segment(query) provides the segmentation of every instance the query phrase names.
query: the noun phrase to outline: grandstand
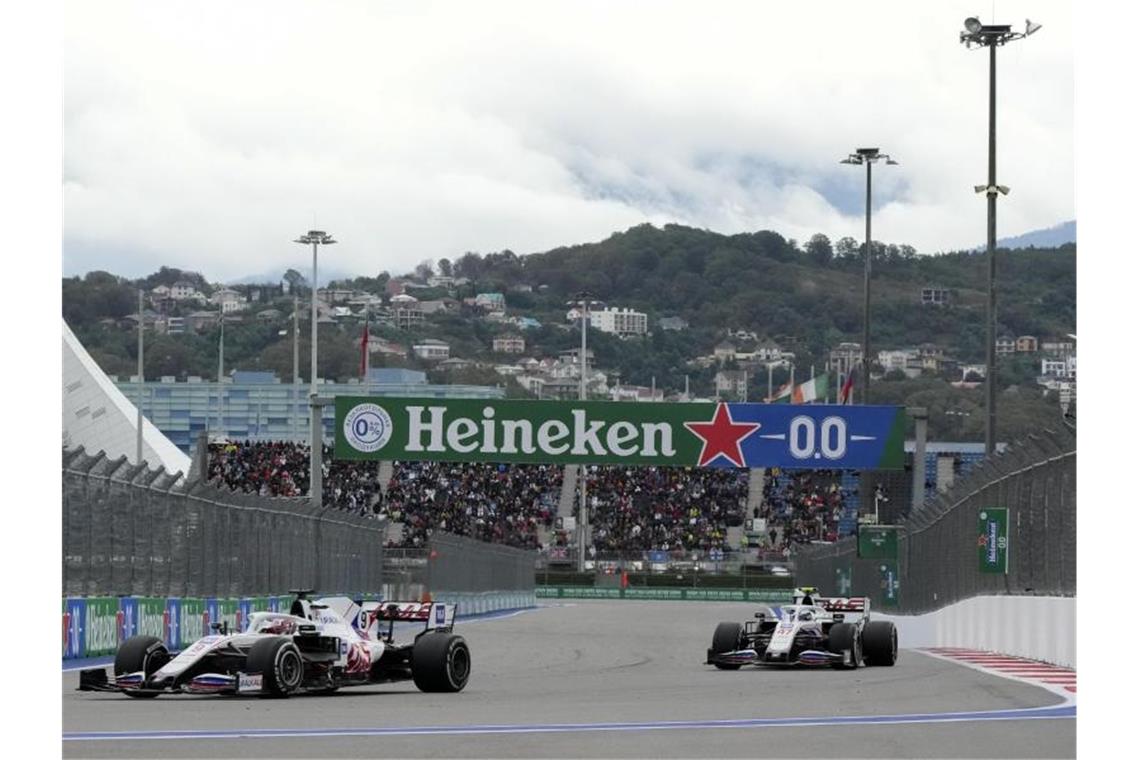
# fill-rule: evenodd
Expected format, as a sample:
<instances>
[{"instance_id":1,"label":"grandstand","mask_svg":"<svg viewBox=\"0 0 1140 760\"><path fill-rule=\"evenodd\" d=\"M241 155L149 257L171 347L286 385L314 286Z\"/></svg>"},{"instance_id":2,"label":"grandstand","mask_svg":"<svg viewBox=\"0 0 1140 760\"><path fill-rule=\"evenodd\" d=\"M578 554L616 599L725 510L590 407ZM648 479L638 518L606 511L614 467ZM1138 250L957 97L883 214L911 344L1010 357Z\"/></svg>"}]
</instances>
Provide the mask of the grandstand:
<instances>
[{"instance_id":1,"label":"grandstand","mask_svg":"<svg viewBox=\"0 0 1140 760\"><path fill-rule=\"evenodd\" d=\"M903 471L806 470L756 470L591 466L585 472L587 496L592 511L593 547L597 553L661 551L710 554L741 551L742 524L750 518L764 519L765 529L747 551L785 552L796 543L833 542L856 533L860 515L875 513L875 492L883 496L879 521L890 524L907 515L910 505L910 474ZM391 518L394 527L392 546L423 547L433 532L442 531L523 548L569 547L575 535L561 526L566 517L578 517L578 468L559 465L520 465L430 462L354 462L333 460L331 448L325 447L324 504L364 516ZM211 444L207 478L227 488L265 496L300 497L308 491L308 446L293 441ZM925 462L929 497L949 484L948 477L963 477L984 457L979 444L929 443Z\"/></svg>"},{"instance_id":2,"label":"grandstand","mask_svg":"<svg viewBox=\"0 0 1140 760\"><path fill-rule=\"evenodd\" d=\"M985 458L985 448L983 443L956 442L935 442L926 442L924 467L925 471L925 498L930 499L951 486L955 479L965 477ZM906 452L912 460L916 449L913 441L909 441L904 444ZM1008 448L1006 443L996 443L997 453L1002 453Z\"/></svg>"}]
</instances>

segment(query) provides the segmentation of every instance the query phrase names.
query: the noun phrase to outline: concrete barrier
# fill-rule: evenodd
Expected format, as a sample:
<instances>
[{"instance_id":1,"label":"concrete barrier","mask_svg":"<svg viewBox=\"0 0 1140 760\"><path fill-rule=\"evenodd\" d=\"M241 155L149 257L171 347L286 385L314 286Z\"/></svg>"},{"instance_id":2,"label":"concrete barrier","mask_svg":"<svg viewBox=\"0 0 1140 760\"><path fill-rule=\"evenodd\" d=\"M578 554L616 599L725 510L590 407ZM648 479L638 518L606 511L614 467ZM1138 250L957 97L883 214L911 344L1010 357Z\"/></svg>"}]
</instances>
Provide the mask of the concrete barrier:
<instances>
[{"instance_id":1,"label":"concrete barrier","mask_svg":"<svg viewBox=\"0 0 1140 760\"><path fill-rule=\"evenodd\" d=\"M962 601L928 614L917 616L894 615L872 612L873 619L893 620L898 630L900 646L907 648L932 647L962 647L1025 657L1072 668L1076 668L1076 597L998 596L980 596Z\"/></svg>"},{"instance_id":2,"label":"concrete barrier","mask_svg":"<svg viewBox=\"0 0 1140 760\"><path fill-rule=\"evenodd\" d=\"M456 614L459 618L509 610L532 608L536 606L535 592L519 591L493 592L439 592L431 594L433 601L457 605Z\"/></svg>"}]
</instances>

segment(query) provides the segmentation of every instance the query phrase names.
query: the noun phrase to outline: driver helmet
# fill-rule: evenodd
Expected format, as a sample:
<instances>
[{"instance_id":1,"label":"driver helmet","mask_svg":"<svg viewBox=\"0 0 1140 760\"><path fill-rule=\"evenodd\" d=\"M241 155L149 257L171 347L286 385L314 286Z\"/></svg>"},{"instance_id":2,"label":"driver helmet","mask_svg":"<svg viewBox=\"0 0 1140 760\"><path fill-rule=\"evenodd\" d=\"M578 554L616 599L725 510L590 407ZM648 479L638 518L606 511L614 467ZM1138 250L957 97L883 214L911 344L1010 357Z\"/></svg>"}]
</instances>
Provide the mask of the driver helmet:
<instances>
[{"instance_id":1,"label":"driver helmet","mask_svg":"<svg viewBox=\"0 0 1140 760\"><path fill-rule=\"evenodd\" d=\"M798 620L803 621L810 621L814 619L814 613L810 610L805 609L800 611L797 616Z\"/></svg>"}]
</instances>

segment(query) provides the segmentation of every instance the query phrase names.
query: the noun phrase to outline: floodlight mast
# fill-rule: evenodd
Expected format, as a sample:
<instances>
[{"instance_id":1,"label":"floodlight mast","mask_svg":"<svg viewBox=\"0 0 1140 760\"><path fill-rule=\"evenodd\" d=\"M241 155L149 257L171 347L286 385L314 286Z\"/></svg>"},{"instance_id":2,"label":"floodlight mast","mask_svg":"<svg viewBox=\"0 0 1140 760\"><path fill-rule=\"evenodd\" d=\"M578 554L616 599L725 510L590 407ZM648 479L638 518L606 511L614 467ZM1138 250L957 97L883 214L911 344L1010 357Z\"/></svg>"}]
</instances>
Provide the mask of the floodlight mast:
<instances>
[{"instance_id":1,"label":"floodlight mast","mask_svg":"<svg viewBox=\"0 0 1140 760\"><path fill-rule=\"evenodd\" d=\"M317 507L321 507L322 490L321 447L323 443L323 434L322 411L317 402L317 341L318 337L317 292L318 273L317 264L317 252L320 245L336 244L331 234L318 230L312 230L293 241L300 244L313 245L313 273L311 287L311 366L310 389L310 497Z\"/></svg>"},{"instance_id":2,"label":"floodlight mast","mask_svg":"<svg viewBox=\"0 0 1140 760\"><path fill-rule=\"evenodd\" d=\"M987 194L987 291L986 402L985 447L986 455L992 455L996 446L996 264L995 256L996 242L996 201L999 194L1008 195L1009 187L998 184L996 178L996 51L998 47L1036 33L1042 26L1026 19L1025 32L1013 32L1010 25L984 25L974 16L964 21L965 31L960 32L960 41L969 49L988 46L990 63L989 76L989 140L988 179L986 185L974 185L975 192Z\"/></svg>"},{"instance_id":3,"label":"floodlight mast","mask_svg":"<svg viewBox=\"0 0 1140 760\"><path fill-rule=\"evenodd\" d=\"M861 397L864 404L868 403L868 393L870 382L871 355L870 350L870 293L871 257L871 164L883 159L887 165L899 165L887 154L881 153L878 148L858 148L839 163L851 165L866 165L866 223L864 281L864 314L862 356L862 380Z\"/></svg>"}]
</instances>

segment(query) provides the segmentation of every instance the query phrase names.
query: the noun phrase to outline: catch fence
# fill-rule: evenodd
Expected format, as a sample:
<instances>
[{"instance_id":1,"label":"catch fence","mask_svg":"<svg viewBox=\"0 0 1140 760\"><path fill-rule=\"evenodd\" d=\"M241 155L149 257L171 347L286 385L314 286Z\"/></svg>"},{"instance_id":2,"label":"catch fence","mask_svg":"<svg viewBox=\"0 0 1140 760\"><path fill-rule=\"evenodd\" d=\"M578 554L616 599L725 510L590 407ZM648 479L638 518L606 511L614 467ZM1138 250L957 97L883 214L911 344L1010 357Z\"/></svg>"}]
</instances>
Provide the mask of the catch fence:
<instances>
[{"instance_id":1,"label":"catch fence","mask_svg":"<svg viewBox=\"0 0 1140 760\"><path fill-rule=\"evenodd\" d=\"M796 585L815 585L828 595L867 595L895 606L898 612L918 615L973 596L992 594L1028 594L1068 597L1076 593L1076 437L1062 429L1040 433L987 459L954 486L926 503L898 525L897 561L857 557L857 538L847 538L833 544L805 546L794 554ZM1008 508L1008 567L1005 572L983 572L978 545L988 538L979 533L979 513L996 508ZM897 583L891 595L883 585Z\"/></svg>"},{"instance_id":2,"label":"catch fence","mask_svg":"<svg viewBox=\"0 0 1140 760\"><path fill-rule=\"evenodd\" d=\"M365 592L381 589L387 522L336 510L313 508L307 500L268 497L225 490L201 481L187 483L184 478L102 455L92 456L81 449L63 453L63 595L68 596L124 595L186 597L234 597L279 594L294 588L315 588L322 591Z\"/></svg>"}]
</instances>

